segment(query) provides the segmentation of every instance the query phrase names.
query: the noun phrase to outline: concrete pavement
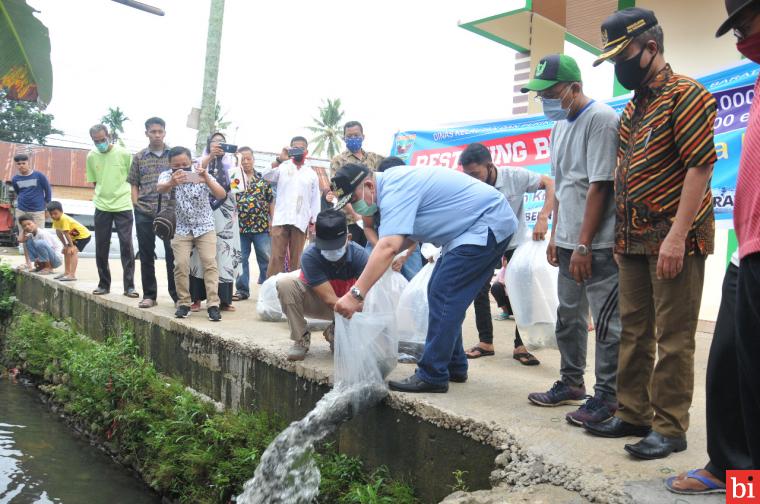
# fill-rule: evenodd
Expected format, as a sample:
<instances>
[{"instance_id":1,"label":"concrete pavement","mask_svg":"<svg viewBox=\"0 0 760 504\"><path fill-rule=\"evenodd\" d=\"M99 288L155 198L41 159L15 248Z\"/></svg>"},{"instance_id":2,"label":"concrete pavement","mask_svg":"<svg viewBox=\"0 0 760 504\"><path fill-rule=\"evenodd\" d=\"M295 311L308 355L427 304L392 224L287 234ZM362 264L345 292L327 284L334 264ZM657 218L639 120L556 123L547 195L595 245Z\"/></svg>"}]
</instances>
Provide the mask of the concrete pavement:
<instances>
[{"instance_id":1,"label":"concrete pavement","mask_svg":"<svg viewBox=\"0 0 760 504\"><path fill-rule=\"evenodd\" d=\"M469 380L466 384L452 384L448 394L410 395L391 393L389 400L394 406L435 424L462 432L476 440L504 450L491 477L494 483L524 486L548 484L559 486L578 494L581 502L585 499L604 502L723 503L725 497L698 498L677 496L667 493L662 486L663 478L685 470L700 467L706 462L705 437L705 371L711 334L697 334L695 390L688 450L659 461L640 461L633 459L625 453L622 446L632 440L598 439L567 423L563 417L570 407L541 408L530 405L527 400L528 392L547 390L559 375L559 353L553 349L533 352L542 361L538 367L524 367L510 357L514 327L514 322L494 322L497 350L496 356L471 361ZM208 331L241 344L255 345L284 356L290 344L286 322L272 323L258 321L255 311L257 288L252 285L252 299L235 303L236 312L225 312L221 323L215 324L207 321L204 310L183 322ZM319 380L332 375L332 360L327 343L315 336L305 362L294 365L295 373ZM69 283L69 287L89 291L98 285L94 259L80 259L78 282ZM122 296L121 267L119 261L111 261L113 284L108 299L113 302L135 307L138 301ZM159 279L159 305L151 310L169 317L173 315L174 307L165 289L164 267L157 265L156 269ZM471 309L464 324L464 341L468 347L478 340ZM413 372L414 366L399 364L390 378L403 378ZM594 380L592 368L586 375L587 388L591 390ZM588 362L593 363L593 339L590 339ZM22 259L10 254L3 259L16 263ZM139 260L136 275L136 289L140 291Z\"/></svg>"}]
</instances>

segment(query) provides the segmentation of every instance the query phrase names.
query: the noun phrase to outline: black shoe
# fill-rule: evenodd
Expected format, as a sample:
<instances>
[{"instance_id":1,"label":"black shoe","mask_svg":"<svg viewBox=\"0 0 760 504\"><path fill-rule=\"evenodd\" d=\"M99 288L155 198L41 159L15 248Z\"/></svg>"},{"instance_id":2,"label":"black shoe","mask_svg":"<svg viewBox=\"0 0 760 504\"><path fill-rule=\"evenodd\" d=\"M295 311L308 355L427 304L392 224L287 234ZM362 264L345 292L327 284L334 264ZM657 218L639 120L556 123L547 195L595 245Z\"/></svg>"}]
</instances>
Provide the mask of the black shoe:
<instances>
[{"instance_id":1,"label":"black shoe","mask_svg":"<svg viewBox=\"0 0 760 504\"><path fill-rule=\"evenodd\" d=\"M422 393L426 392L433 393L444 393L448 391L448 383L441 385L436 385L428 383L419 378L416 373L408 378L400 381L389 381L388 385L391 390L403 392L416 393Z\"/></svg>"},{"instance_id":2,"label":"black shoe","mask_svg":"<svg viewBox=\"0 0 760 504\"><path fill-rule=\"evenodd\" d=\"M92 292L93 295L104 295L109 293L109 289L101 288L103 287L99 287L95 289Z\"/></svg>"},{"instance_id":3,"label":"black shoe","mask_svg":"<svg viewBox=\"0 0 760 504\"><path fill-rule=\"evenodd\" d=\"M175 317L178 318L187 318L190 314L191 311L189 306L184 305L180 305L176 311L175 313Z\"/></svg>"},{"instance_id":4,"label":"black shoe","mask_svg":"<svg viewBox=\"0 0 760 504\"><path fill-rule=\"evenodd\" d=\"M597 436L611 438L618 438L631 436L638 437L643 437L648 435L651 431L651 427L647 426L639 426L631 424L622 420L618 416L614 416L604 421L595 423L585 422L582 426L590 433Z\"/></svg>"},{"instance_id":5,"label":"black shoe","mask_svg":"<svg viewBox=\"0 0 760 504\"><path fill-rule=\"evenodd\" d=\"M627 452L637 458L648 460L664 458L672 453L684 451L687 447L686 435L678 437L668 437L654 431L652 431L642 440L634 444L627 444L623 447Z\"/></svg>"},{"instance_id":6,"label":"black shoe","mask_svg":"<svg viewBox=\"0 0 760 504\"><path fill-rule=\"evenodd\" d=\"M219 307L215 306L214 306L207 308L208 317L210 321L221 321L222 318L221 315Z\"/></svg>"},{"instance_id":7,"label":"black shoe","mask_svg":"<svg viewBox=\"0 0 760 504\"><path fill-rule=\"evenodd\" d=\"M466 373L462 375L450 374L449 380L450 382L459 383L464 383L468 380L468 376Z\"/></svg>"}]
</instances>

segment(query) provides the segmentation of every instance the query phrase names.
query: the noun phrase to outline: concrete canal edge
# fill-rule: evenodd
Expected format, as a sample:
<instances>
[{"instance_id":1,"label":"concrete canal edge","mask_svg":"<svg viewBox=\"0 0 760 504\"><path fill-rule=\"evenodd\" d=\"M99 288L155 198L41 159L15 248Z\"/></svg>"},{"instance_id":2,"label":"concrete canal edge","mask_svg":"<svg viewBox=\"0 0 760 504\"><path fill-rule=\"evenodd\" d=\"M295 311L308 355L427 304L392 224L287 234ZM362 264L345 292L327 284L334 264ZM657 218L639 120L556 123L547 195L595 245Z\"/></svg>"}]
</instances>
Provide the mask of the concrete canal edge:
<instances>
[{"instance_id":1,"label":"concrete canal edge","mask_svg":"<svg viewBox=\"0 0 760 504\"><path fill-rule=\"evenodd\" d=\"M318 370L290 364L282 356L254 344L242 345L223 336L181 324L168 317L103 298L31 274L19 274L15 296L24 305L57 318L71 321L79 331L97 340L120 330L132 330L144 354L160 372L182 380L187 386L222 403L228 408L259 409L278 415L289 422L302 418L329 389L329 377ZM451 492L454 471L466 471L468 485L471 490L488 489L496 457L508 444L509 437L494 425L485 425L468 418L460 418L404 395L394 394L380 405L350 421L340 429L336 441L338 451L362 459L371 467L386 465L394 478L403 478L413 484L423 502L438 502Z\"/></svg>"}]
</instances>

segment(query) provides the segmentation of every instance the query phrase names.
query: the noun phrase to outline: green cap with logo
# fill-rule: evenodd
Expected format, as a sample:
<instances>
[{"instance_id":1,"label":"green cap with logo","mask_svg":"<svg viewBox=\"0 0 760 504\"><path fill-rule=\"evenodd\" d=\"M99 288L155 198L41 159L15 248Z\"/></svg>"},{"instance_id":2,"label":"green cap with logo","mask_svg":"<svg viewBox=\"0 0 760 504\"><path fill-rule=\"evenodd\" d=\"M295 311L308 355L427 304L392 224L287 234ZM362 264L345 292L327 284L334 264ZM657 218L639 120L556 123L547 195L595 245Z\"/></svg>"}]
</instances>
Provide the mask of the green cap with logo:
<instances>
[{"instance_id":1,"label":"green cap with logo","mask_svg":"<svg viewBox=\"0 0 760 504\"><path fill-rule=\"evenodd\" d=\"M542 91L547 89L560 82L581 82L581 73L576 62L572 57L563 54L547 55L541 59L535 69L534 78L529 81L525 86L521 88L521 92L525 93L529 91Z\"/></svg>"}]
</instances>

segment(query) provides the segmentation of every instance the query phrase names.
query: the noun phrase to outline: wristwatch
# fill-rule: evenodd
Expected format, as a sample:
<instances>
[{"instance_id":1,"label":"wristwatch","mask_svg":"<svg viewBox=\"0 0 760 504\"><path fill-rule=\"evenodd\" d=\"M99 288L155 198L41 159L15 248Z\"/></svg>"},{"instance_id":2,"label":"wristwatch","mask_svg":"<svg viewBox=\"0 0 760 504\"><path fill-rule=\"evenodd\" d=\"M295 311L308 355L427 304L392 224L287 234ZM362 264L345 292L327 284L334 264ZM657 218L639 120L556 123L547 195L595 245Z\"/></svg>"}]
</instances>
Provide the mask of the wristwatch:
<instances>
[{"instance_id":1,"label":"wristwatch","mask_svg":"<svg viewBox=\"0 0 760 504\"><path fill-rule=\"evenodd\" d=\"M278 165L283 163L282 159L281 161L279 157L279 156L275 158L275 161Z\"/></svg>"},{"instance_id":2,"label":"wristwatch","mask_svg":"<svg viewBox=\"0 0 760 504\"><path fill-rule=\"evenodd\" d=\"M575 252L582 256L587 256L589 253L589 247L586 245L582 244L578 244L575 249Z\"/></svg>"},{"instance_id":3,"label":"wristwatch","mask_svg":"<svg viewBox=\"0 0 760 504\"><path fill-rule=\"evenodd\" d=\"M365 301L364 300L364 297L358 287L354 286L349 291L352 296L357 300L361 302Z\"/></svg>"}]
</instances>

